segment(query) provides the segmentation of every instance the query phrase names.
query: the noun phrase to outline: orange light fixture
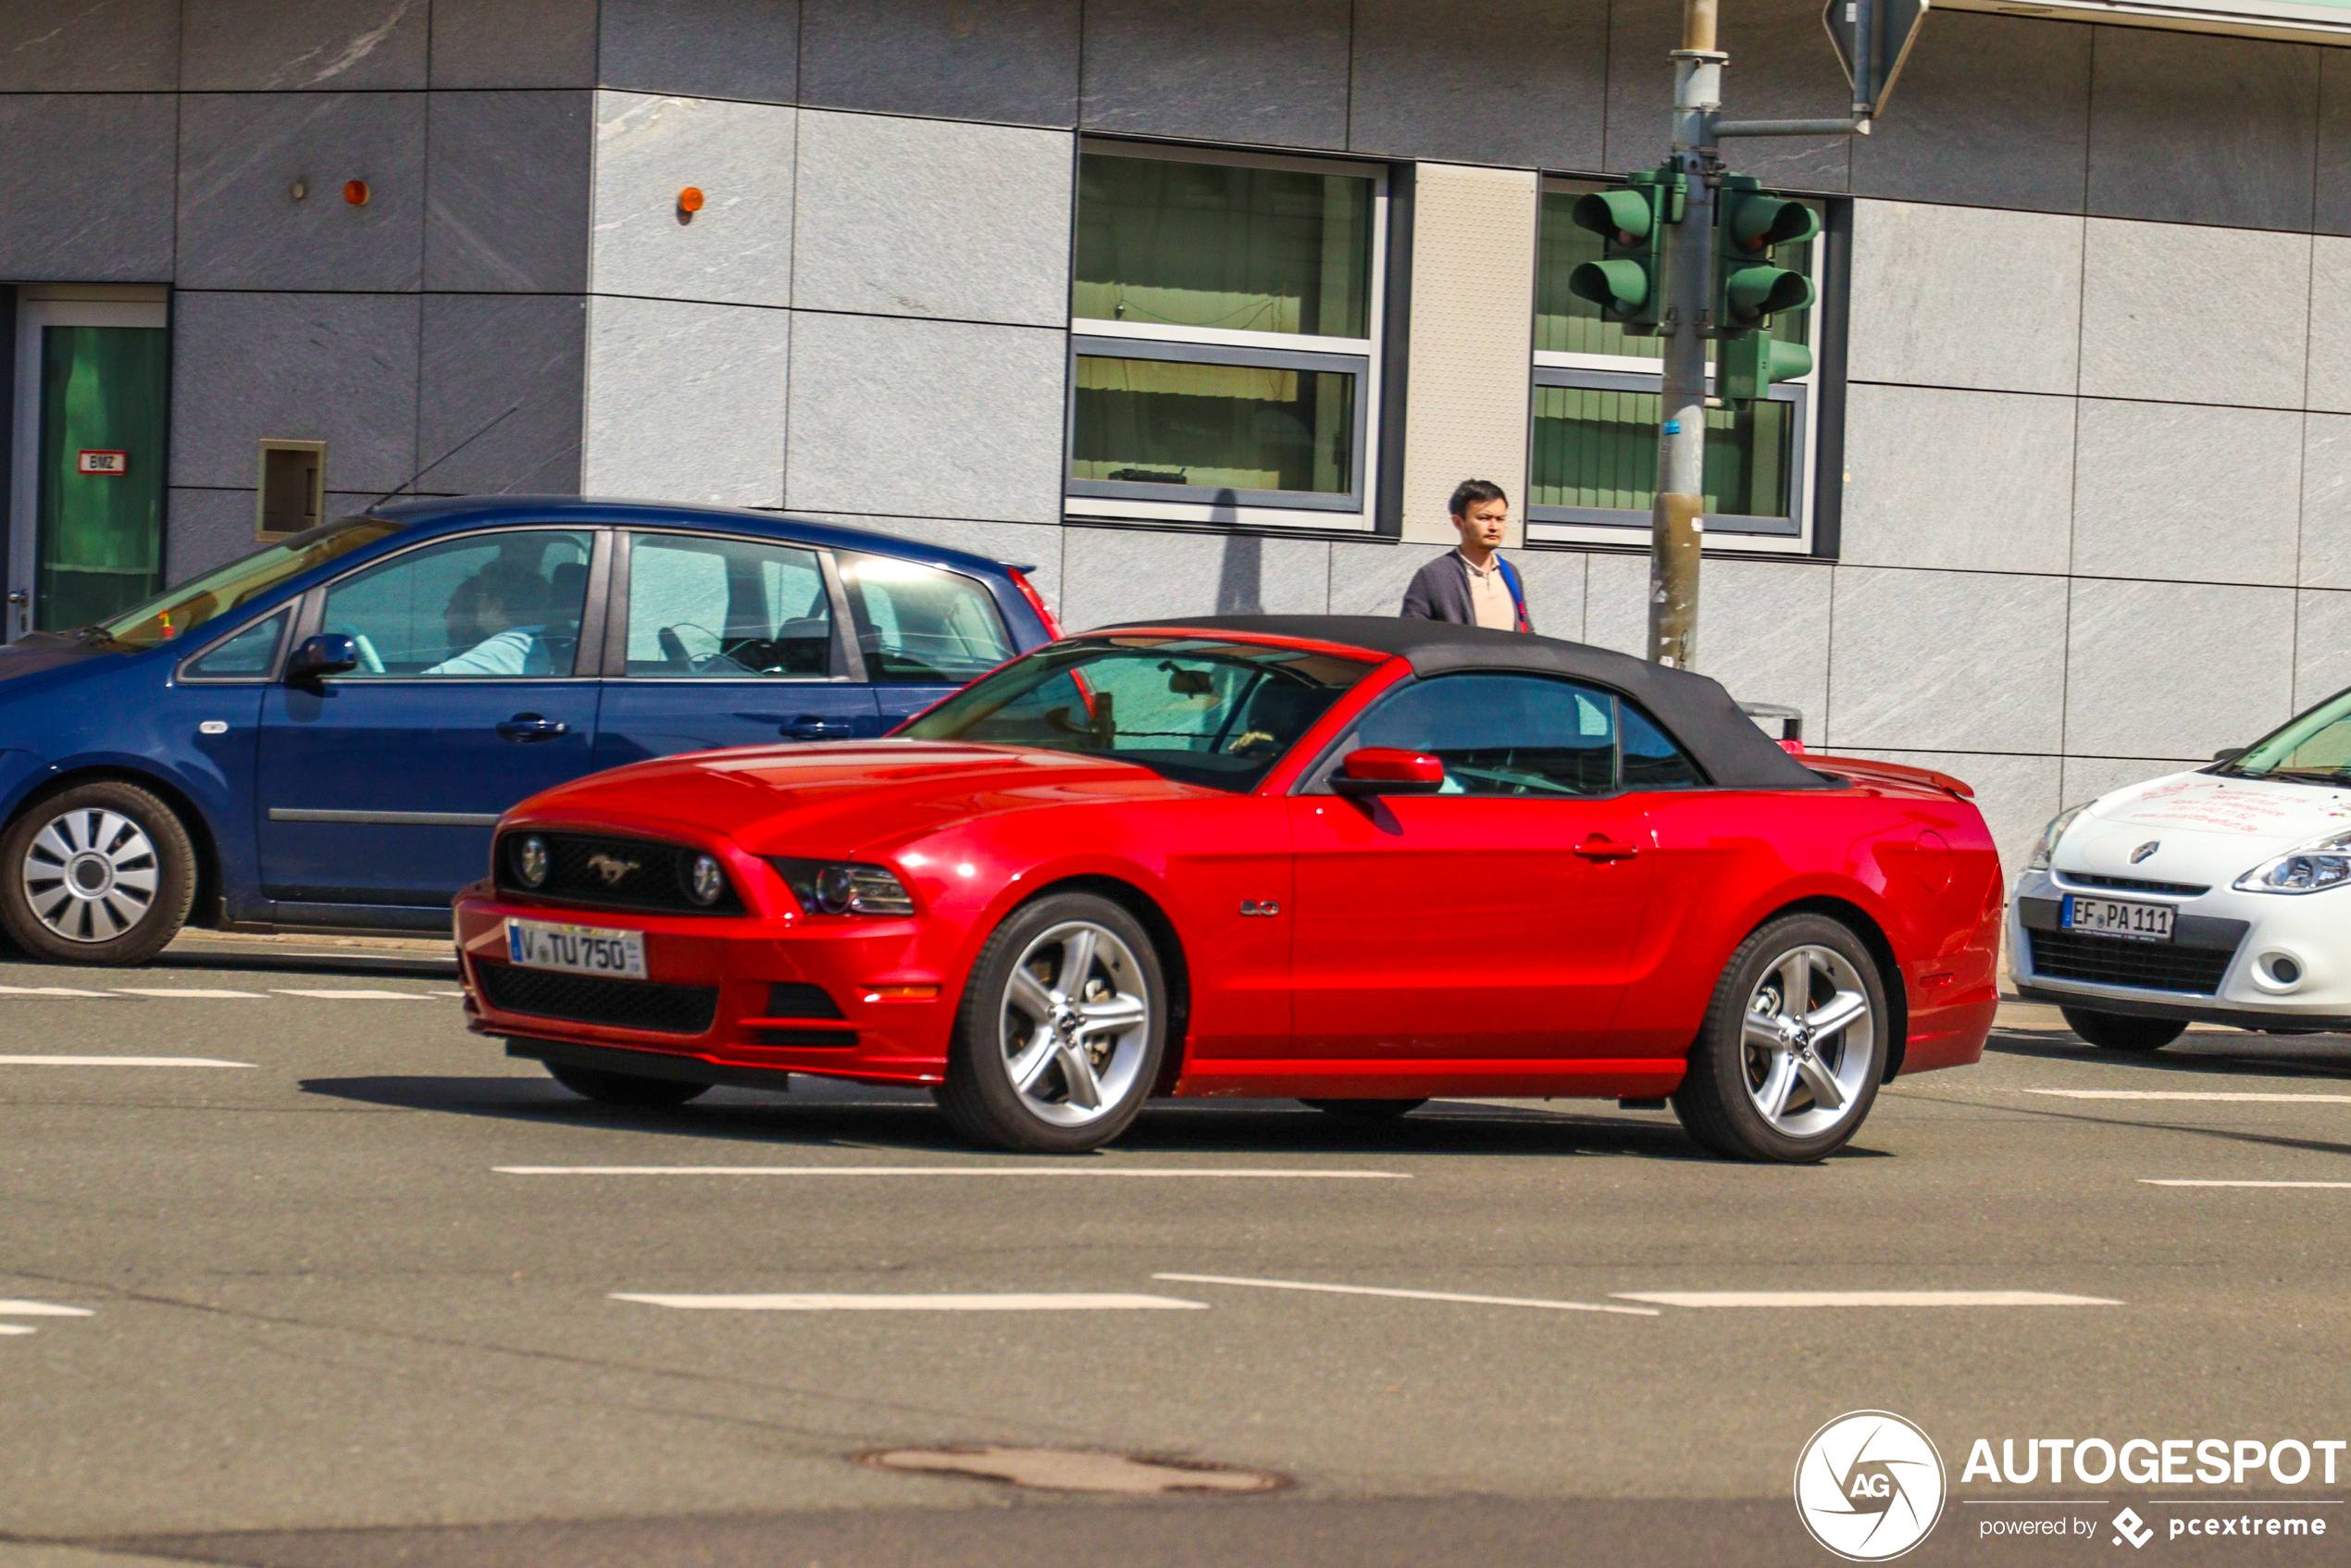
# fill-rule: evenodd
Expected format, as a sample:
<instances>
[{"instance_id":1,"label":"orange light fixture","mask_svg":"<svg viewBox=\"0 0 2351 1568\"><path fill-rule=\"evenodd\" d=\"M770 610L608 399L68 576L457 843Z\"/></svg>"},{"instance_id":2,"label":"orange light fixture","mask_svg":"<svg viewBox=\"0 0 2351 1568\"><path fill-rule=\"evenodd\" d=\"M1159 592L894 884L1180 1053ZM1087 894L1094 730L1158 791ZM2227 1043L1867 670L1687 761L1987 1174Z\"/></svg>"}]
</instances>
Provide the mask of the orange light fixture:
<instances>
[{"instance_id":1,"label":"orange light fixture","mask_svg":"<svg viewBox=\"0 0 2351 1568\"><path fill-rule=\"evenodd\" d=\"M366 181L358 180L347 180L343 188L343 199L350 205L356 206L365 206L370 199L370 189Z\"/></svg>"},{"instance_id":2,"label":"orange light fixture","mask_svg":"<svg viewBox=\"0 0 2351 1568\"><path fill-rule=\"evenodd\" d=\"M932 1002L939 998L941 988L936 984L885 984L869 987L863 999L868 1002Z\"/></svg>"},{"instance_id":3,"label":"orange light fixture","mask_svg":"<svg viewBox=\"0 0 2351 1568\"><path fill-rule=\"evenodd\" d=\"M679 191L676 203L679 212L690 215L703 209L705 200L703 192L699 187L688 186Z\"/></svg>"}]
</instances>

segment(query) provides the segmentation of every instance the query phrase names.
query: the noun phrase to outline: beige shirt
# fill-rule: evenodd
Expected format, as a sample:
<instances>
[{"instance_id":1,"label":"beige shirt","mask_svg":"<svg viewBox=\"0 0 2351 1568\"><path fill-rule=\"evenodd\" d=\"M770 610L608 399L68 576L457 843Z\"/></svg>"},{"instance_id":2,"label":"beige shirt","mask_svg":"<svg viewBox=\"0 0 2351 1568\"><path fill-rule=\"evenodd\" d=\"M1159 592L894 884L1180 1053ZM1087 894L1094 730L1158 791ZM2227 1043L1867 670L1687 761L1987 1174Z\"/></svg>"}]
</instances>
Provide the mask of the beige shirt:
<instances>
[{"instance_id":1,"label":"beige shirt","mask_svg":"<svg viewBox=\"0 0 2351 1568\"><path fill-rule=\"evenodd\" d=\"M1515 630L1517 627L1516 606L1502 573L1500 558L1497 552L1484 571L1462 555L1467 574L1475 626L1494 629Z\"/></svg>"}]
</instances>

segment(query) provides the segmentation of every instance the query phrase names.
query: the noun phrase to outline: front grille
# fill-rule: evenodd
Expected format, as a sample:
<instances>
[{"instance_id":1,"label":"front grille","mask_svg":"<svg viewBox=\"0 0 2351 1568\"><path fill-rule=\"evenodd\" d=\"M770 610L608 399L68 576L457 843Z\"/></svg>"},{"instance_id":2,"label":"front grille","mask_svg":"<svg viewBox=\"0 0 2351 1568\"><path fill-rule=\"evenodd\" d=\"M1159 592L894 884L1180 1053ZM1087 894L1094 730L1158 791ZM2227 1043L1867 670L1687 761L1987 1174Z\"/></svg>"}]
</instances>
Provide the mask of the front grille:
<instances>
[{"instance_id":1,"label":"front grille","mask_svg":"<svg viewBox=\"0 0 2351 1568\"><path fill-rule=\"evenodd\" d=\"M2066 884L2109 890L2183 897L2200 896L2209 890L2208 885L2071 872L2066 871L2059 874L2059 879Z\"/></svg>"},{"instance_id":2,"label":"front grille","mask_svg":"<svg viewBox=\"0 0 2351 1568\"><path fill-rule=\"evenodd\" d=\"M730 882L715 903L696 904L688 894L688 871L702 852L698 847L624 837L523 829L501 835L494 856L495 880L501 890L555 902L683 915L739 915L743 907ZM544 885L530 889L521 879L516 858L521 840L535 835L548 844L550 869Z\"/></svg>"},{"instance_id":3,"label":"front grille","mask_svg":"<svg viewBox=\"0 0 2351 1568\"><path fill-rule=\"evenodd\" d=\"M2036 929L2028 931L2034 972L2039 977L2207 995L2216 993L2233 954L2234 947L2201 948L2068 931Z\"/></svg>"},{"instance_id":4,"label":"front grille","mask_svg":"<svg viewBox=\"0 0 2351 1568\"><path fill-rule=\"evenodd\" d=\"M708 1031L715 1015L717 989L575 975L484 963L476 967L488 1000L496 1010L541 1017L675 1035L699 1035Z\"/></svg>"}]
</instances>

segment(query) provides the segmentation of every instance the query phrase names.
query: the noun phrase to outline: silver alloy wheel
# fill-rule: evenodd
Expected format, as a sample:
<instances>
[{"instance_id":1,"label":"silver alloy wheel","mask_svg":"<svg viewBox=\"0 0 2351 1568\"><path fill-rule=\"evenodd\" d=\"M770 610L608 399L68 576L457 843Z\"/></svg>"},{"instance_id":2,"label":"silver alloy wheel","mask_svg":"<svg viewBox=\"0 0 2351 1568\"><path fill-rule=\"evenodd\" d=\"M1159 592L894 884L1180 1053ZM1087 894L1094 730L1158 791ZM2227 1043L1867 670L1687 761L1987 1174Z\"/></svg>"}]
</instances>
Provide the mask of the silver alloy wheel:
<instances>
[{"instance_id":1,"label":"silver alloy wheel","mask_svg":"<svg viewBox=\"0 0 2351 1568\"><path fill-rule=\"evenodd\" d=\"M68 940L93 944L113 940L138 925L152 908L161 882L160 860L149 834L134 820L114 810L79 807L53 818L31 840L20 872L27 904L46 928Z\"/></svg>"},{"instance_id":2,"label":"silver alloy wheel","mask_svg":"<svg viewBox=\"0 0 2351 1568\"><path fill-rule=\"evenodd\" d=\"M1148 1049L1151 1021L1143 967L1126 943L1114 930L1080 919L1053 926L1030 941L1013 969L999 1019L1000 1044L1010 1081L1029 1112L1063 1127L1087 1126L1122 1104L1133 1089Z\"/></svg>"},{"instance_id":3,"label":"silver alloy wheel","mask_svg":"<svg viewBox=\"0 0 2351 1568\"><path fill-rule=\"evenodd\" d=\"M1790 950L1764 974L1750 995L1743 1022L1745 1076L1749 1096L1767 1123L1787 1137L1810 1138L1832 1129L1847 1117L1862 1094L1876 1054L1871 1049L1874 1026L1866 987L1850 960L1826 946L1806 945Z\"/></svg>"}]
</instances>

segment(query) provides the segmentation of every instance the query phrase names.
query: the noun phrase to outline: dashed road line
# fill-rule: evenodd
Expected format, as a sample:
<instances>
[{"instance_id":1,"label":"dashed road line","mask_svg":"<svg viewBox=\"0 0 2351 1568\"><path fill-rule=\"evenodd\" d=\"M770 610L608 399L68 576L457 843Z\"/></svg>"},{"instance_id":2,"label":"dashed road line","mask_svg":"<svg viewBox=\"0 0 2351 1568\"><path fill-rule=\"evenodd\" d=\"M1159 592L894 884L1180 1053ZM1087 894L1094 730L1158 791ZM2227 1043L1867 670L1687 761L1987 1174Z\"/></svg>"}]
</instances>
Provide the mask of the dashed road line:
<instances>
[{"instance_id":1,"label":"dashed road line","mask_svg":"<svg viewBox=\"0 0 2351 1568\"><path fill-rule=\"evenodd\" d=\"M781 1166L722 1165L495 1166L493 1173L524 1176L812 1176L1088 1177L1343 1180L1348 1179L1412 1179L1409 1174L1385 1171L1275 1169L1206 1169L1151 1167L995 1166L965 1167L953 1166L838 1164Z\"/></svg>"},{"instance_id":2,"label":"dashed road line","mask_svg":"<svg viewBox=\"0 0 2351 1568\"><path fill-rule=\"evenodd\" d=\"M852 1294L805 1293L719 1295L614 1292L613 1300L685 1310L821 1312L850 1311L1003 1312L1138 1310L1205 1310L1207 1304L1172 1297L1131 1293Z\"/></svg>"},{"instance_id":3,"label":"dashed road line","mask_svg":"<svg viewBox=\"0 0 2351 1568\"><path fill-rule=\"evenodd\" d=\"M112 998L115 992L60 987L31 987L0 986L0 994L12 995L99 999Z\"/></svg>"},{"instance_id":4,"label":"dashed road line","mask_svg":"<svg viewBox=\"0 0 2351 1568\"><path fill-rule=\"evenodd\" d=\"M2140 1184L2169 1188L2313 1189L2351 1189L2351 1180L2218 1179L2158 1178L2138 1178Z\"/></svg>"},{"instance_id":5,"label":"dashed road line","mask_svg":"<svg viewBox=\"0 0 2351 1568\"><path fill-rule=\"evenodd\" d=\"M1925 1307L1993 1307L2124 1305L2120 1300L2090 1296L2026 1290L1884 1289L1878 1290L1695 1291L1611 1292L1616 1299L1689 1308Z\"/></svg>"},{"instance_id":6,"label":"dashed road line","mask_svg":"<svg viewBox=\"0 0 2351 1568\"><path fill-rule=\"evenodd\" d=\"M1153 1273L1152 1279L1169 1282L1202 1284L1449 1302L1655 1317L1662 1314L1651 1308L1420 1289L1176 1273Z\"/></svg>"},{"instance_id":7,"label":"dashed road line","mask_svg":"<svg viewBox=\"0 0 2351 1568\"><path fill-rule=\"evenodd\" d=\"M251 1068L255 1064L242 1062L195 1057L35 1054L0 1055L0 1066L108 1067Z\"/></svg>"},{"instance_id":8,"label":"dashed road line","mask_svg":"<svg viewBox=\"0 0 2351 1568\"><path fill-rule=\"evenodd\" d=\"M95 1315L92 1310L31 1300L13 1300L0 1299L0 1317L37 1316L88 1317Z\"/></svg>"},{"instance_id":9,"label":"dashed road line","mask_svg":"<svg viewBox=\"0 0 2351 1568\"><path fill-rule=\"evenodd\" d=\"M187 988L116 988L116 994L152 998L236 999L263 999L263 993L238 989Z\"/></svg>"},{"instance_id":10,"label":"dashed road line","mask_svg":"<svg viewBox=\"0 0 2351 1568\"><path fill-rule=\"evenodd\" d=\"M430 1000L425 993L379 989L307 989L273 988L273 994L315 999L349 1000Z\"/></svg>"},{"instance_id":11,"label":"dashed road line","mask_svg":"<svg viewBox=\"0 0 2351 1568\"><path fill-rule=\"evenodd\" d=\"M2094 1101L2277 1103L2351 1103L2351 1093L2300 1093L2253 1091L2192 1091L2059 1089L2024 1089L2017 1092L2052 1097Z\"/></svg>"}]
</instances>

